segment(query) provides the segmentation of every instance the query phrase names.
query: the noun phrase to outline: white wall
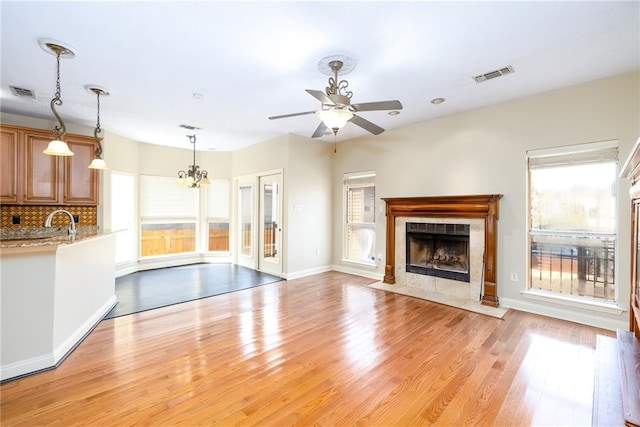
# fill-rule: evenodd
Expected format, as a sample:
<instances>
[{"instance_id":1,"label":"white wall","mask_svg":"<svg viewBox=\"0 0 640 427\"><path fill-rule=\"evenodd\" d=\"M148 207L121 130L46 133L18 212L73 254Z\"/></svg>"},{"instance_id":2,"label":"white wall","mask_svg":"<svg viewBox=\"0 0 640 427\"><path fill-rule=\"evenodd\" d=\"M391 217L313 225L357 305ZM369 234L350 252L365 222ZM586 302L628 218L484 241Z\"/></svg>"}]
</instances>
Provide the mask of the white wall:
<instances>
[{"instance_id":1,"label":"white wall","mask_svg":"<svg viewBox=\"0 0 640 427\"><path fill-rule=\"evenodd\" d=\"M640 133L640 73L631 73L613 77L421 123L339 144L334 169L334 225L342 220L342 203L340 191L343 173L372 169L376 171L376 198L389 197L498 193L505 195L500 203L500 217L498 225L498 295L502 305L611 328L627 326L628 313L610 314L530 300L521 295L526 286L527 267L526 150L616 139L620 145L620 168ZM620 306L629 307L629 290L630 204L628 195L629 183L623 179L619 182L619 231L617 272ZM378 210L376 217L376 233L377 253L385 253L385 215ZM333 226L334 263L339 267L352 268L340 261L342 238L341 227ZM384 272L384 261L374 271L381 277ZM518 282L510 281L511 272L518 273Z\"/></svg>"},{"instance_id":2,"label":"white wall","mask_svg":"<svg viewBox=\"0 0 640 427\"><path fill-rule=\"evenodd\" d=\"M290 160L287 173L288 201L286 208L289 217L288 226L288 279L331 269L332 252L331 237L329 230L333 229L332 214L332 196L331 173L334 153L332 145L324 141L311 140L306 137L290 135Z\"/></svg>"},{"instance_id":3,"label":"white wall","mask_svg":"<svg viewBox=\"0 0 640 427\"><path fill-rule=\"evenodd\" d=\"M330 182L332 159L331 146L327 143L296 135L283 135L255 145L233 152L233 177L252 175L275 170L282 170L284 183L283 200L284 207L283 218L283 277L290 278L306 275L330 269L331 251L331 205L331 186Z\"/></svg>"}]
</instances>

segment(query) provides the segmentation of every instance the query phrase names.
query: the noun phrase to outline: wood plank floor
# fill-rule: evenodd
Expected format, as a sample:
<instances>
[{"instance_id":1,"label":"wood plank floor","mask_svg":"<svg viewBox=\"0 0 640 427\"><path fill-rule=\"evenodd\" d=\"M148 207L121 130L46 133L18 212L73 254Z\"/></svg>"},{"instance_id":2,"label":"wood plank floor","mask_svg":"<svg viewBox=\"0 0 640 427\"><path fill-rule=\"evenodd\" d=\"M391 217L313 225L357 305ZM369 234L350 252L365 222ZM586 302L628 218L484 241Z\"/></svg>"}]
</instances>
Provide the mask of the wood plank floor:
<instances>
[{"instance_id":1,"label":"wood plank floor","mask_svg":"<svg viewBox=\"0 0 640 427\"><path fill-rule=\"evenodd\" d=\"M369 425L392 426L421 425L591 425L596 335L614 336L613 332L511 310L503 320L365 287L372 280L335 271L194 301L103 321L57 369L1 384L1 422L2 426L64 425L248 425L271 426L296 425Z\"/></svg>"}]
</instances>

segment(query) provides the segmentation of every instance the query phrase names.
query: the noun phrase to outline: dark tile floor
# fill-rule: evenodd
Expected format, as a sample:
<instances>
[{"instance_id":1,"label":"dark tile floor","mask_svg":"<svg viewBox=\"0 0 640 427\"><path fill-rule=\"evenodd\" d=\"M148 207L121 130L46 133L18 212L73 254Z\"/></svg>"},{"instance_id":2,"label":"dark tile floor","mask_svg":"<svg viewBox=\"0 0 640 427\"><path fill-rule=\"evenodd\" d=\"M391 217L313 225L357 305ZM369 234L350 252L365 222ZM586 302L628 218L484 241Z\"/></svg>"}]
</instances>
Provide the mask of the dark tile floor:
<instances>
[{"instance_id":1,"label":"dark tile floor","mask_svg":"<svg viewBox=\"0 0 640 427\"><path fill-rule=\"evenodd\" d=\"M107 315L105 319L112 318L179 303L263 285L283 280L277 277L234 264L192 264L194 265L165 268L138 272L117 278L115 288L118 303Z\"/></svg>"}]
</instances>

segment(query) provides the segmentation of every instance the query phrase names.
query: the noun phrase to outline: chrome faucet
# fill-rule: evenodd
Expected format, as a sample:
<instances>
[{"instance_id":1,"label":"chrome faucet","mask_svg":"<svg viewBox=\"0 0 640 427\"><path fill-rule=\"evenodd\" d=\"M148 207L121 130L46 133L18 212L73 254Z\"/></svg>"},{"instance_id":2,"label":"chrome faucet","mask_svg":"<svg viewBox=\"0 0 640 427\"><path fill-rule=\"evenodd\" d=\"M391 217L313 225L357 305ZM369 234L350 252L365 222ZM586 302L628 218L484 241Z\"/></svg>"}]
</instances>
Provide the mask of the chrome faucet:
<instances>
[{"instance_id":1,"label":"chrome faucet","mask_svg":"<svg viewBox=\"0 0 640 427\"><path fill-rule=\"evenodd\" d=\"M52 219L56 213L60 213L58 212L64 213L68 215L70 219L70 223L68 227L69 236L70 235L75 235L76 233L75 220L74 222L73 216L69 211L60 209L61 210L55 210L49 214L45 221L44 227L51 227L52 225Z\"/></svg>"}]
</instances>

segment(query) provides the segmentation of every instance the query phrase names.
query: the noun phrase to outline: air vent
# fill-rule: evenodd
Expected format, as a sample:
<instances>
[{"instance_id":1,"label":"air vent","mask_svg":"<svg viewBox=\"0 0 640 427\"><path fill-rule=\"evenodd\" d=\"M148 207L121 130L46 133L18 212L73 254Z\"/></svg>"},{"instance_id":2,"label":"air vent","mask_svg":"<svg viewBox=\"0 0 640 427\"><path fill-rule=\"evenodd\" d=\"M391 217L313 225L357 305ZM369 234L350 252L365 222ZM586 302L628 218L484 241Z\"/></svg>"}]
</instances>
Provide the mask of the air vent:
<instances>
[{"instance_id":1,"label":"air vent","mask_svg":"<svg viewBox=\"0 0 640 427\"><path fill-rule=\"evenodd\" d=\"M181 124L180 123L179 127L189 130L193 131L196 130L200 130L201 128L189 125Z\"/></svg>"},{"instance_id":2,"label":"air vent","mask_svg":"<svg viewBox=\"0 0 640 427\"><path fill-rule=\"evenodd\" d=\"M477 84L479 83L508 74L512 74L514 72L513 67L509 65L509 66L502 68L498 70L488 72L484 74L473 77Z\"/></svg>"},{"instance_id":3,"label":"air vent","mask_svg":"<svg viewBox=\"0 0 640 427\"><path fill-rule=\"evenodd\" d=\"M36 99L36 96L34 91L30 89L20 88L21 87L10 86L10 89L13 94L18 97L25 98Z\"/></svg>"}]
</instances>

